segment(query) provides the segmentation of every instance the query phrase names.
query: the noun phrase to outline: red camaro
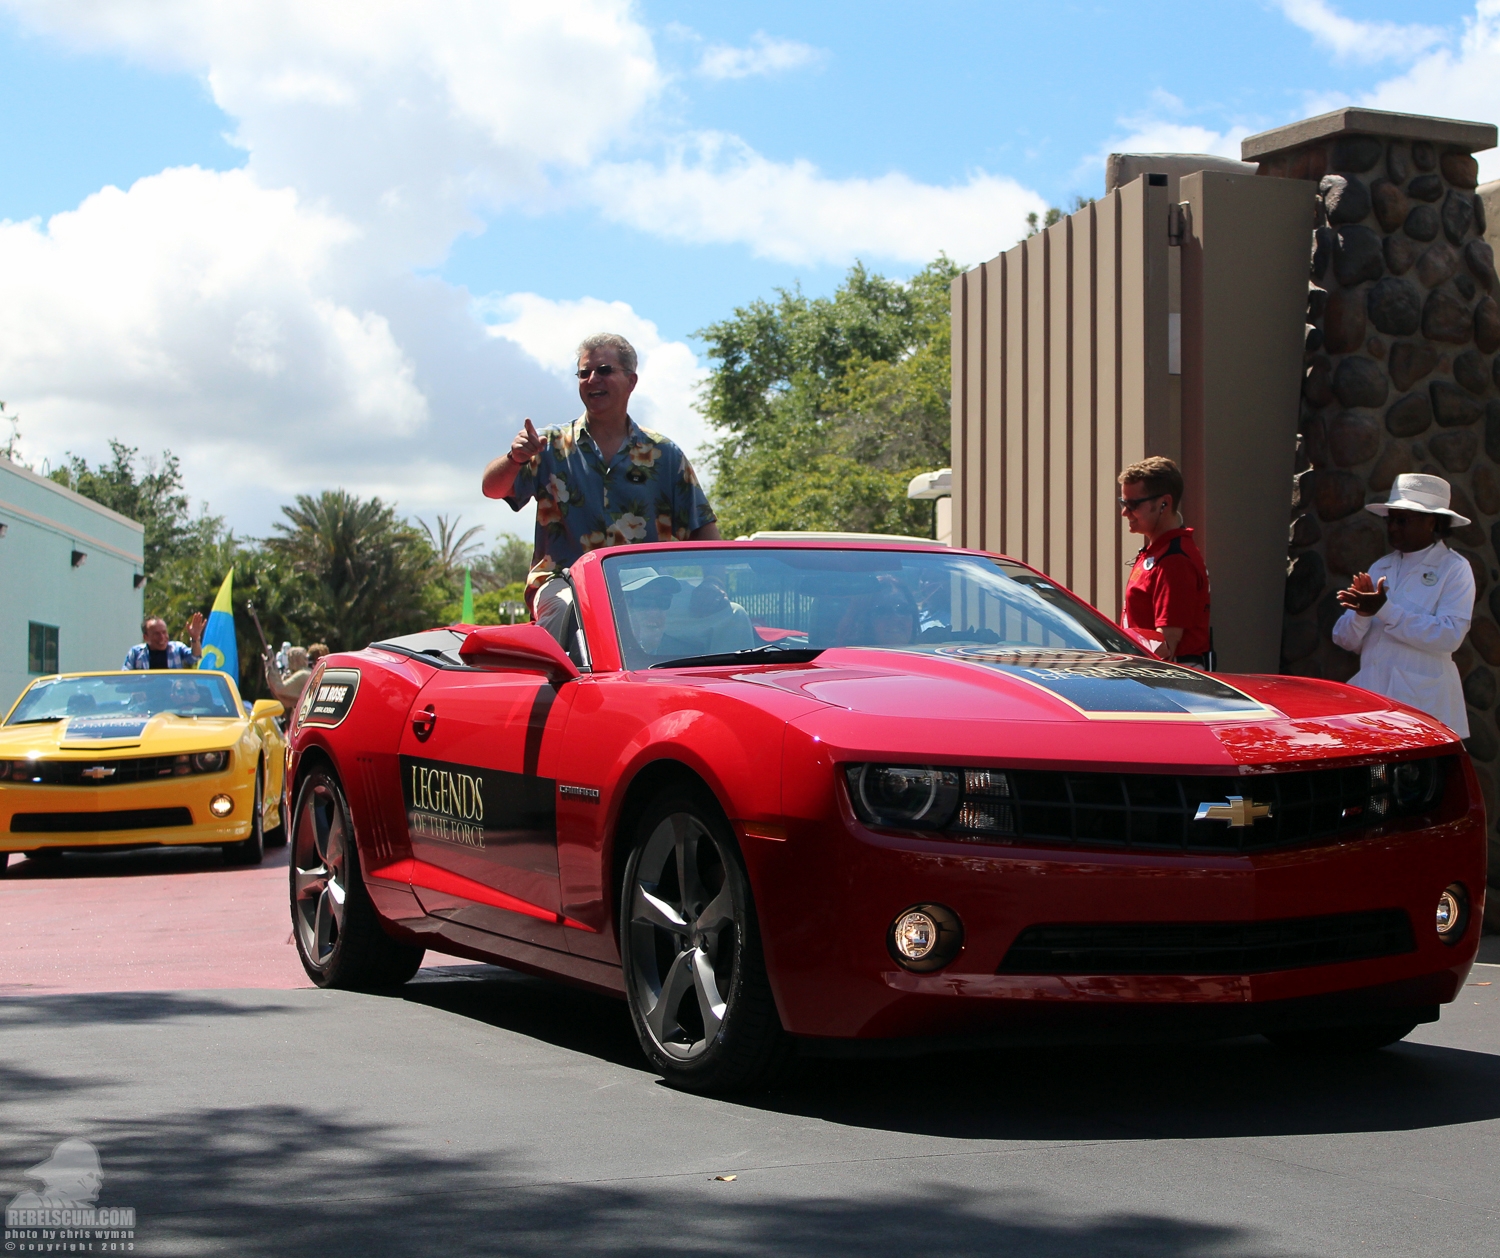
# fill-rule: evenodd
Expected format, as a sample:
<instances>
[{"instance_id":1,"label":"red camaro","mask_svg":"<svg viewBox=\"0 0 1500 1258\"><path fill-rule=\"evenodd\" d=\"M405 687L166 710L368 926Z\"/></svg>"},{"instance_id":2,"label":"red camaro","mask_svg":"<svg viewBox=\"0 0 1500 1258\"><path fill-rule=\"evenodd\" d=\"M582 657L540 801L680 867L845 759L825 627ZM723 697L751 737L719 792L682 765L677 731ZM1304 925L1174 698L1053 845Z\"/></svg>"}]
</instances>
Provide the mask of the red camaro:
<instances>
[{"instance_id":1,"label":"red camaro","mask_svg":"<svg viewBox=\"0 0 1500 1258\"><path fill-rule=\"evenodd\" d=\"M571 568L576 613L561 645L536 625L431 630L327 658L294 714L286 789L292 818L291 911L303 965L321 986L382 987L410 979L428 946L625 996L647 1058L673 1084L702 1091L742 1087L768 1076L791 1051L1094 1039L1189 1038L1259 1033L1296 1048L1344 1051L1394 1043L1456 996L1476 954L1485 882L1484 810L1469 759L1451 731L1421 713L1348 686L1283 676L1216 677L1156 660L1128 635L1039 573L1007 558L918 544L763 541L594 550Z\"/></svg>"}]
</instances>

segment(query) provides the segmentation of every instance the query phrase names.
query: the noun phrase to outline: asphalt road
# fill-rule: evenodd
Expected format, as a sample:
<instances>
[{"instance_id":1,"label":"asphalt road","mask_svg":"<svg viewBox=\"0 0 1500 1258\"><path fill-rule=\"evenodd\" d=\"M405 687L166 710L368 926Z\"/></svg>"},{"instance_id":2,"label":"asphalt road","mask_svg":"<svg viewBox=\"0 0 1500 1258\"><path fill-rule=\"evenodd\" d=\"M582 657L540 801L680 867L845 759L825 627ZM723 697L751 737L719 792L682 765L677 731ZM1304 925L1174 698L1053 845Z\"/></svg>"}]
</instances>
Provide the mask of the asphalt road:
<instances>
[{"instance_id":1,"label":"asphalt road","mask_svg":"<svg viewBox=\"0 0 1500 1258\"><path fill-rule=\"evenodd\" d=\"M95 1143L105 1172L99 1203L137 1209L136 1253L267 1255L796 1254L965 1258L970 1255L1475 1255L1500 1245L1495 1169L1500 1141L1500 964L1477 967L1459 1002L1396 1048L1355 1061L1307 1063L1253 1039L1192 1048L1002 1052L897 1062L807 1062L772 1094L730 1102L676 1094L643 1069L623 1005L502 970L437 960L397 997L328 993L287 982L224 981L195 990L107 991L98 984L109 951L60 936L86 905L80 938L107 923L114 954L126 958L171 945L170 905L196 904L194 939L148 973L200 973L216 942L207 923L221 919L237 947L262 930L260 908L281 905L284 870L226 871L201 856L144 872L74 868L58 879L15 868L0 886L0 982L10 994L0 998L0 1203L33 1184L21 1174L69 1136Z\"/></svg>"}]
</instances>

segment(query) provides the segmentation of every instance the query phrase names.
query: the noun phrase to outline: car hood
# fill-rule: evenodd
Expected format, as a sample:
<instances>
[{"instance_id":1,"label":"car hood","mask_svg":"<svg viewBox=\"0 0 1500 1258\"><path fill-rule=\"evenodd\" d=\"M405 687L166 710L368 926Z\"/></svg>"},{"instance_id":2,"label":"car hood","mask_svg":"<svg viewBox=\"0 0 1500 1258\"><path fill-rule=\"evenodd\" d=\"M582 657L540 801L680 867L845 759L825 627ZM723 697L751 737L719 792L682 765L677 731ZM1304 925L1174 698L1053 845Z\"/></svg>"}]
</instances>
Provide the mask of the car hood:
<instances>
[{"instance_id":1,"label":"car hood","mask_svg":"<svg viewBox=\"0 0 1500 1258\"><path fill-rule=\"evenodd\" d=\"M245 718L192 718L163 713L148 717L75 717L55 722L0 726L0 758L23 758L31 754L87 757L105 754L164 755L231 747L241 736L248 722Z\"/></svg>"},{"instance_id":2,"label":"car hood","mask_svg":"<svg viewBox=\"0 0 1500 1258\"><path fill-rule=\"evenodd\" d=\"M789 692L819 704L794 724L854 754L1002 755L1013 762L1222 767L1272 766L1293 760L1371 757L1457 743L1455 734L1427 715L1354 687L1293 677L1213 675L1144 657L1073 651L1015 651L984 647L950 648L843 648L826 651L810 664L736 672L735 682Z\"/></svg>"}]
</instances>

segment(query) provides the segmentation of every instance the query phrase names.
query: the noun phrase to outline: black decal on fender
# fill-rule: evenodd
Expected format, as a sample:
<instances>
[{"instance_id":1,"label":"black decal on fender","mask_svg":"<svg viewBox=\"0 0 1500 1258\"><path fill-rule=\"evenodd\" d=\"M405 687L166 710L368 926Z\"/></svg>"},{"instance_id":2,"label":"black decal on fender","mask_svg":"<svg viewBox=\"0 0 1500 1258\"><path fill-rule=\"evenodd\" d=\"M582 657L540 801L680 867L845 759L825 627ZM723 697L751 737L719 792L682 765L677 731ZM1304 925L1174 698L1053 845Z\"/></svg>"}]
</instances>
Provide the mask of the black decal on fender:
<instances>
[{"instance_id":1,"label":"black decal on fender","mask_svg":"<svg viewBox=\"0 0 1500 1258\"><path fill-rule=\"evenodd\" d=\"M495 852L504 864L556 875L556 780L482 767L400 756L400 767L408 830L413 842L435 841L480 851Z\"/></svg>"},{"instance_id":2,"label":"black decal on fender","mask_svg":"<svg viewBox=\"0 0 1500 1258\"><path fill-rule=\"evenodd\" d=\"M359 687L360 675L358 669L330 668L309 683L300 705L298 724L330 728L338 726L347 716L352 708Z\"/></svg>"}]
</instances>

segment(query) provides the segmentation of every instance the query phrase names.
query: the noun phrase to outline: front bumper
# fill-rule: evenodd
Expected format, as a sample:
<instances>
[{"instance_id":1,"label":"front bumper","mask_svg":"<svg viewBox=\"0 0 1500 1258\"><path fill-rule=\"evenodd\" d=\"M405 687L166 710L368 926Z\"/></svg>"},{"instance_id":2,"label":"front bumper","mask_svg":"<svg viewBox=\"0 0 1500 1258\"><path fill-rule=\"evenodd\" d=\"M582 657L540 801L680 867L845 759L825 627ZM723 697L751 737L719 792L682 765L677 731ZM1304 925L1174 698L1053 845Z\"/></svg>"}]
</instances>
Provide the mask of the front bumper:
<instances>
[{"instance_id":1,"label":"front bumper","mask_svg":"<svg viewBox=\"0 0 1500 1258\"><path fill-rule=\"evenodd\" d=\"M756 895L769 973L786 1030L806 1037L938 1039L979 1034L1007 1039L1171 1038L1307 1026L1431 1019L1435 1007L1455 997L1477 953L1485 884L1485 827L1478 792L1467 765L1468 802L1456 815L1422 829L1393 826L1335 843L1241 856L1214 856L1073 850L927 839L864 828L835 794L823 816L787 819L785 841L742 840ZM1001 974L1010 945L1029 926L1070 924L1268 922L1372 911L1402 909L1410 920L1415 950L1377 958L1249 974ZM886 947L887 930L900 911L923 902L941 903L958 913L965 929L964 949L945 969L913 975L895 964ZM1440 941L1433 925L1438 896L1453 882L1463 883L1471 896L1467 929L1455 945Z\"/></svg>"},{"instance_id":2,"label":"front bumper","mask_svg":"<svg viewBox=\"0 0 1500 1258\"><path fill-rule=\"evenodd\" d=\"M153 782L97 786L61 786L34 784L0 785L0 852L170 845L216 845L244 840L251 833L254 803L254 771L243 773L231 766L230 770ZM229 794L235 804L227 819L215 819L209 810L209 801L218 794Z\"/></svg>"}]
</instances>

